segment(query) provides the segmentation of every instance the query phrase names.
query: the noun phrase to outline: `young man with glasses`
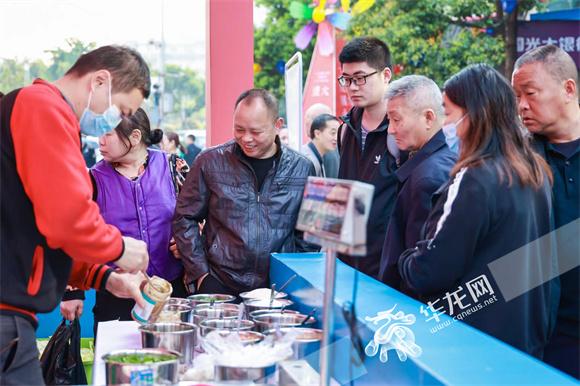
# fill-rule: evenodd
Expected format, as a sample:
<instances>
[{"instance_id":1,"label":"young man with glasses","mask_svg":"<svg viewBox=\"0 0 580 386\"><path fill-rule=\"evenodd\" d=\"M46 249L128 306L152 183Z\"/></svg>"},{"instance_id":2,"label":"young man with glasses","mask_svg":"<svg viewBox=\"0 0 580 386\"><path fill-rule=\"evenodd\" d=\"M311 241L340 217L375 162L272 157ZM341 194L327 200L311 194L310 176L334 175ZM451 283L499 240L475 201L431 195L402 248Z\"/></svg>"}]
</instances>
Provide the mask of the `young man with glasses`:
<instances>
[{"instance_id":1,"label":"young man with glasses","mask_svg":"<svg viewBox=\"0 0 580 386\"><path fill-rule=\"evenodd\" d=\"M342 50L339 57L342 73L338 80L340 86L345 88L354 107L346 115L340 118L344 121L338 136L340 163L338 178L361 181L374 185L375 189L372 205L367 227L367 254L363 257L354 257L339 255L342 261L377 279L386 229L396 196L397 182L394 172L402 160L393 138L387 135L388 126L387 107L384 96L391 77L389 49L385 43L374 37L353 38Z\"/></svg>"}]
</instances>

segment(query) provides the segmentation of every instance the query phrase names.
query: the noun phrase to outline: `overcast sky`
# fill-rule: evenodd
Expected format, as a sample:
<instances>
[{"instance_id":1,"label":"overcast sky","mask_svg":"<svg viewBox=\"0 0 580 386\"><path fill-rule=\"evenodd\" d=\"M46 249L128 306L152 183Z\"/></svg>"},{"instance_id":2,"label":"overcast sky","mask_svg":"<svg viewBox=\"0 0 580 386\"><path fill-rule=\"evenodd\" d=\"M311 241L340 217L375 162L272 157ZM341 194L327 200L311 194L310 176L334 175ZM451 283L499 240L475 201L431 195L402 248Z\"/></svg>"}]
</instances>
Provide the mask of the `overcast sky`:
<instances>
[{"instance_id":1,"label":"overcast sky","mask_svg":"<svg viewBox=\"0 0 580 386\"><path fill-rule=\"evenodd\" d=\"M181 61L199 70L203 68L205 51L205 0L0 0L0 59L9 58L27 59L48 58L44 50L65 47L65 39L75 37L84 42L95 42L99 45L112 44L129 44L146 51L148 41L161 41L162 19L163 14L165 40L168 48L181 46L184 51L174 53L175 61ZM255 10L255 19L259 24L264 16L263 10ZM168 57L172 56L172 52L168 52Z\"/></svg>"}]
</instances>

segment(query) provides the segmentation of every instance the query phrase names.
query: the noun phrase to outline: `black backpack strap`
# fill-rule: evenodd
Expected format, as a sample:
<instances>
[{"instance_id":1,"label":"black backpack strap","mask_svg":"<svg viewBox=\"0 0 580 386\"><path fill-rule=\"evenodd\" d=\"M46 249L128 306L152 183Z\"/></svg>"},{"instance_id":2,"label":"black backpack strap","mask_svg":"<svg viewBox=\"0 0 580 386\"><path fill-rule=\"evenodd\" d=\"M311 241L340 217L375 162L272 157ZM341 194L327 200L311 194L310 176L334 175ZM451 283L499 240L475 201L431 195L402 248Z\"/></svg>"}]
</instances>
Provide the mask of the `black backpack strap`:
<instances>
[{"instance_id":1,"label":"black backpack strap","mask_svg":"<svg viewBox=\"0 0 580 386\"><path fill-rule=\"evenodd\" d=\"M342 144L344 141L345 136L348 129L345 122L342 122L338 129L337 140L337 149L340 155Z\"/></svg>"}]
</instances>

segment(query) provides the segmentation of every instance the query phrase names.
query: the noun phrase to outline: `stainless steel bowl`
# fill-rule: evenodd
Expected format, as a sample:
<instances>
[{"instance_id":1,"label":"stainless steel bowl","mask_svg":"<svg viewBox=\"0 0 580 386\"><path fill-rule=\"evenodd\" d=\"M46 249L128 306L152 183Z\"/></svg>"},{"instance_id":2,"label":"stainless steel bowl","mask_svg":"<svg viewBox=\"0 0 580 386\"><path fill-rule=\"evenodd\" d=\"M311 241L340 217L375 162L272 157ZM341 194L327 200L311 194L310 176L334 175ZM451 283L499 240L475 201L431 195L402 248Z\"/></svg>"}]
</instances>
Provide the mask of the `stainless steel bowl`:
<instances>
[{"instance_id":1,"label":"stainless steel bowl","mask_svg":"<svg viewBox=\"0 0 580 386\"><path fill-rule=\"evenodd\" d=\"M192 301L194 306L205 303L227 303L235 301L236 297L232 295L222 294L195 294L188 297L189 300Z\"/></svg>"},{"instance_id":2,"label":"stainless steel bowl","mask_svg":"<svg viewBox=\"0 0 580 386\"><path fill-rule=\"evenodd\" d=\"M248 320L243 320L239 321L234 319L207 319L200 323L200 333L203 338L211 331L218 330L225 330L236 331L234 330L245 331L252 330L255 326L255 322Z\"/></svg>"},{"instance_id":3,"label":"stainless steel bowl","mask_svg":"<svg viewBox=\"0 0 580 386\"><path fill-rule=\"evenodd\" d=\"M257 316L265 314L277 313L290 314L298 314L299 312L294 310L282 309L263 309L259 310L253 311L248 315L250 320L252 320Z\"/></svg>"},{"instance_id":4,"label":"stainless steel bowl","mask_svg":"<svg viewBox=\"0 0 580 386\"><path fill-rule=\"evenodd\" d=\"M194 350L196 341L196 328L192 324L184 323L154 323L145 325L139 327L141 334L143 348L162 348L175 351L182 354L180 361L181 364L188 366L193 363Z\"/></svg>"},{"instance_id":5,"label":"stainless steel bowl","mask_svg":"<svg viewBox=\"0 0 580 386\"><path fill-rule=\"evenodd\" d=\"M286 334L288 331L292 331L298 334L292 346L293 350L293 354L291 358L296 360L303 359L312 354L319 352L321 346L322 334L322 329L306 328L299 327L301 328L284 327L279 329L282 334ZM265 335L270 335L276 332L273 328L265 332ZM317 356L313 359L317 360Z\"/></svg>"},{"instance_id":6,"label":"stainless steel bowl","mask_svg":"<svg viewBox=\"0 0 580 386\"><path fill-rule=\"evenodd\" d=\"M106 366L106 385L113 385L150 384L161 385L172 385L177 384L179 372L179 359L181 355L177 352L161 349L140 349L136 350L117 350L104 355L102 358ZM161 356L169 356L171 359L151 363L137 364L125 363L114 360L118 355L131 355L160 357Z\"/></svg>"},{"instance_id":7,"label":"stainless steel bowl","mask_svg":"<svg viewBox=\"0 0 580 386\"><path fill-rule=\"evenodd\" d=\"M256 324L256 329L261 332L264 332L268 330L272 329L277 325L281 327L299 327L304 321L309 316L301 314L292 314L282 313L276 312L278 313L270 313L259 315L253 318L253 320ZM311 317L306 321L305 325L309 326L313 325L316 321L315 317Z\"/></svg>"},{"instance_id":8,"label":"stainless steel bowl","mask_svg":"<svg viewBox=\"0 0 580 386\"><path fill-rule=\"evenodd\" d=\"M191 300L186 298L170 297L166 302L166 304L174 304L185 305L193 307L193 304Z\"/></svg>"},{"instance_id":9,"label":"stainless steel bowl","mask_svg":"<svg viewBox=\"0 0 580 386\"><path fill-rule=\"evenodd\" d=\"M258 300L249 300L244 303L248 314L258 310L277 309L284 309L292 305L294 303L290 300L286 299L274 299L271 303L270 300L264 300L260 299Z\"/></svg>"},{"instance_id":10,"label":"stainless steel bowl","mask_svg":"<svg viewBox=\"0 0 580 386\"><path fill-rule=\"evenodd\" d=\"M276 371L277 367L276 364L260 367L240 367L226 366L218 364L214 366L215 381L250 381L262 384L278 384L277 381L278 376Z\"/></svg>"},{"instance_id":11,"label":"stainless steel bowl","mask_svg":"<svg viewBox=\"0 0 580 386\"><path fill-rule=\"evenodd\" d=\"M189 303L181 302L167 302L157 318L154 322L159 323L163 322L165 323L172 322L176 322L193 323L193 308L190 302Z\"/></svg>"},{"instance_id":12,"label":"stainless steel bowl","mask_svg":"<svg viewBox=\"0 0 580 386\"><path fill-rule=\"evenodd\" d=\"M211 305L206 303L200 304L195 307L193 313L193 320L194 324L198 325L203 321L207 319L237 319L239 313L240 305L236 304L226 303L220 303Z\"/></svg>"},{"instance_id":13,"label":"stainless steel bowl","mask_svg":"<svg viewBox=\"0 0 580 386\"><path fill-rule=\"evenodd\" d=\"M251 296L251 292L254 292L252 291L247 291L239 294L239 296L244 302L251 300L256 300L265 299L269 301L270 297L270 293L267 293L267 295L262 297L258 296ZM275 297L275 299L282 299L287 298L288 294L284 292L276 292ZM270 291L272 290L268 288L264 288L265 290Z\"/></svg>"}]
</instances>

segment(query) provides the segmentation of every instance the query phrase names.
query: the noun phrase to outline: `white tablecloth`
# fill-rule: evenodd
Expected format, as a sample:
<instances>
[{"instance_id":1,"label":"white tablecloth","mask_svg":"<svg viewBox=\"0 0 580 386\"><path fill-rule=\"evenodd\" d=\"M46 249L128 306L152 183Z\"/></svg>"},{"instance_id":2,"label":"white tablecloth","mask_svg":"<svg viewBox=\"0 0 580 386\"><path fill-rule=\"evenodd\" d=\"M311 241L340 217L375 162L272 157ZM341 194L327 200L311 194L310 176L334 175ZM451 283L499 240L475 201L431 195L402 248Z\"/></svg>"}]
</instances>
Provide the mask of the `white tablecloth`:
<instances>
[{"instance_id":1,"label":"white tablecloth","mask_svg":"<svg viewBox=\"0 0 580 386\"><path fill-rule=\"evenodd\" d=\"M93 373L93 385L101 386L106 384L105 362L102 359L102 356L114 350L127 349L140 349L142 346L140 333L138 329L139 325L136 321L110 321L99 323L97 338L95 346Z\"/></svg>"}]
</instances>

